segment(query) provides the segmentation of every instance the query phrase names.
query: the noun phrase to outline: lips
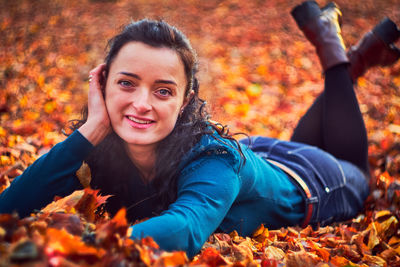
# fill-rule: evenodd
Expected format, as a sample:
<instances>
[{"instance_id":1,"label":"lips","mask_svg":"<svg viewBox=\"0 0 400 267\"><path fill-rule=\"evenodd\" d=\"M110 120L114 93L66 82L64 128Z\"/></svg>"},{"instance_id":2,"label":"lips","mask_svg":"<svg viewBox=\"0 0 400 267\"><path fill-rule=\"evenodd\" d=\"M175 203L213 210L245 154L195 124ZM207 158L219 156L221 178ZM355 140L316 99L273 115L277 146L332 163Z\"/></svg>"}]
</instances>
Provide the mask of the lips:
<instances>
[{"instance_id":1,"label":"lips","mask_svg":"<svg viewBox=\"0 0 400 267\"><path fill-rule=\"evenodd\" d=\"M153 120L141 119L139 119L135 117L131 116L127 116L128 119L136 123L143 124L149 124L154 122Z\"/></svg>"},{"instance_id":2,"label":"lips","mask_svg":"<svg viewBox=\"0 0 400 267\"><path fill-rule=\"evenodd\" d=\"M126 119L129 125L134 128L139 129L146 129L154 125L155 121L148 119L144 118L140 118L127 115L129 116L125 116Z\"/></svg>"}]
</instances>

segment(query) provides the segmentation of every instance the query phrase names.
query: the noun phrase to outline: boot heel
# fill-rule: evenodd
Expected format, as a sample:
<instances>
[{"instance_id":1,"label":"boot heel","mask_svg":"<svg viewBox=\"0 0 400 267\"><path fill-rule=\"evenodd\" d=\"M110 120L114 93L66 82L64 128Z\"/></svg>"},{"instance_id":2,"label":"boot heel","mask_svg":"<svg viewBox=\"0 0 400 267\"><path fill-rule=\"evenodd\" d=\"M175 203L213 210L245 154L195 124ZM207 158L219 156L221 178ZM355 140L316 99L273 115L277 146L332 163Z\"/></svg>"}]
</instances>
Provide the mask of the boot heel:
<instances>
[{"instance_id":1,"label":"boot heel","mask_svg":"<svg viewBox=\"0 0 400 267\"><path fill-rule=\"evenodd\" d=\"M397 41L400 37L400 31L397 27L395 23L391 20L389 18L385 17L378 25L374 27L373 32L376 36L380 38L386 45L389 45Z\"/></svg>"},{"instance_id":2,"label":"boot heel","mask_svg":"<svg viewBox=\"0 0 400 267\"><path fill-rule=\"evenodd\" d=\"M300 28L309 21L309 20L318 16L322 13L318 5L315 1L306 1L292 9L291 14L296 22Z\"/></svg>"}]
</instances>

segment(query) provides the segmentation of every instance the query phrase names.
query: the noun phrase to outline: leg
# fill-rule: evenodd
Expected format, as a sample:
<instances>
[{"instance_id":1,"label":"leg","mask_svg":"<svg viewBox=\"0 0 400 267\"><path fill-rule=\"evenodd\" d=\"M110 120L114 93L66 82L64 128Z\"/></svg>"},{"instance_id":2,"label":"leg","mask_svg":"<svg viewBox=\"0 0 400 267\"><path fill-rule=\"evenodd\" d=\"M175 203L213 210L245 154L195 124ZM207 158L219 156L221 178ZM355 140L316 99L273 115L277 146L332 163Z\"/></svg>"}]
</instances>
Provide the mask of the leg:
<instances>
[{"instance_id":1,"label":"leg","mask_svg":"<svg viewBox=\"0 0 400 267\"><path fill-rule=\"evenodd\" d=\"M292 14L298 25L308 39L315 47L325 74L325 89L299 123L295 130L291 140L315 145L340 159L348 161L356 165L367 174L369 173L368 162L368 147L366 130L354 90L349 70L349 61L345 52L345 47L340 32L341 13L337 6L332 3L328 5L321 10L315 1L306 1L292 10Z\"/></svg>"},{"instance_id":2,"label":"leg","mask_svg":"<svg viewBox=\"0 0 400 267\"><path fill-rule=\"evenodd\" d=\"M302 116L293 132L291 137L291 141L303 143L311 145L318 147L322 149L323 147L322 120L323 121L322 115L323 113L323 104L324 92L317 97L317 98L311 106L303 116Z\"/></svg>"},{"instance_id":3,"label":"leg","mask_svg":"<svg viewBox=\"0 0 400 267\"><path fill-rule=\"evenodd\" d=\"M347 67L343 65L339 65L327 71L325 81L323 121L323 131L324 149L328 152L340 159L348 161L356 165L367 174L369 173L368 154L368 144L367 135L363 119L353 87L352 82Z\"/></svg>"},{"instance_id":4,"label":"leg","mask_svg":"<svg viewBox=\"0 0 400 267\"><path fill-rule=\"evenodd\" d=\"M300 121L295 130L291 139L293 141L315 145L340 159L348 161L354 164L367 174L369 173L368 160L368 148L367 135L362 115L360 111L350 75L346 64L341 64L330 68L326 71L325 82L325 90L318 98Z\"/></svg>"}]
</instances>

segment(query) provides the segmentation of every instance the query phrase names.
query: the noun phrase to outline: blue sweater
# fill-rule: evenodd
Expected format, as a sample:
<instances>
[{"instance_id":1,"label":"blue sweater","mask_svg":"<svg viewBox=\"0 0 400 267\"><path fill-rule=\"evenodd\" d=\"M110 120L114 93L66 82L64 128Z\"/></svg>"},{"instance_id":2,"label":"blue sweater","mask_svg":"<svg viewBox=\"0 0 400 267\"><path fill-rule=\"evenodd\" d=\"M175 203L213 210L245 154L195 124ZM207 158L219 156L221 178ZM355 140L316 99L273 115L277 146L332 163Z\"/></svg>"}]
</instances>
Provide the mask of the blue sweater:
<instances>
[{"instance_id":1,"label":"blue sweater","mask_svg":"<svg viewBox=\"0 0 400 267\"><path fill-rule=\"evenodd\" d=\"M262 223L271 228L278 228L282 226L300 224L304 216L304 200L298 189L280 169L270 164L242 144L242 149L246 159L245 165L238 152L229 141L222 142L206 134L201 140L183 159L181 165L181 174L178 181L177 200L159 215L141 223L132 226L132 239L150 236L165 250L185 250L190 258L197 253L210 235L215 231L229 232L236 230L242 235L250 235ZM65 196L82 187L74 174L93 148L90 142L76 130L72 135L62 142L53 147L49 152L38 159L18 177L11 184L0 196L0 213L9 213L16 210L21 216L25 216L36 209L40 209L53 200L54 196Z\"/></svg>"}]
</instances>

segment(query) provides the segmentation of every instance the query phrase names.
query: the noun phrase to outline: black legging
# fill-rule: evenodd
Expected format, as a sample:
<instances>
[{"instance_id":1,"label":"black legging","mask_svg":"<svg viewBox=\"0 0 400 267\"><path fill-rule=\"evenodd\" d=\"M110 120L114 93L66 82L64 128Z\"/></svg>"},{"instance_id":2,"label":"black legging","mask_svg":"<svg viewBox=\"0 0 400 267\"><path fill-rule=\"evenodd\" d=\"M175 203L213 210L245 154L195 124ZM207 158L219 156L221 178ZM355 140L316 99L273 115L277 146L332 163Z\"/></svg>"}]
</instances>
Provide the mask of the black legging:
<instances>
[{"instance_id":1,"label":"black legging","mask_svg":"<svg viewBox=\"0 0 400 267\"><path fill-rule=\"evenodd\" d=\"M349 74L347 65L341 64L327 70L325 74L325 88L305 114L300 120L292 135L291 140L316 146L324 150L338 158L351 162L360 168L365 174L369 175L368 152L368 145L366 129L354 90L351 78Z\"/></svg>"}]
</instances>

